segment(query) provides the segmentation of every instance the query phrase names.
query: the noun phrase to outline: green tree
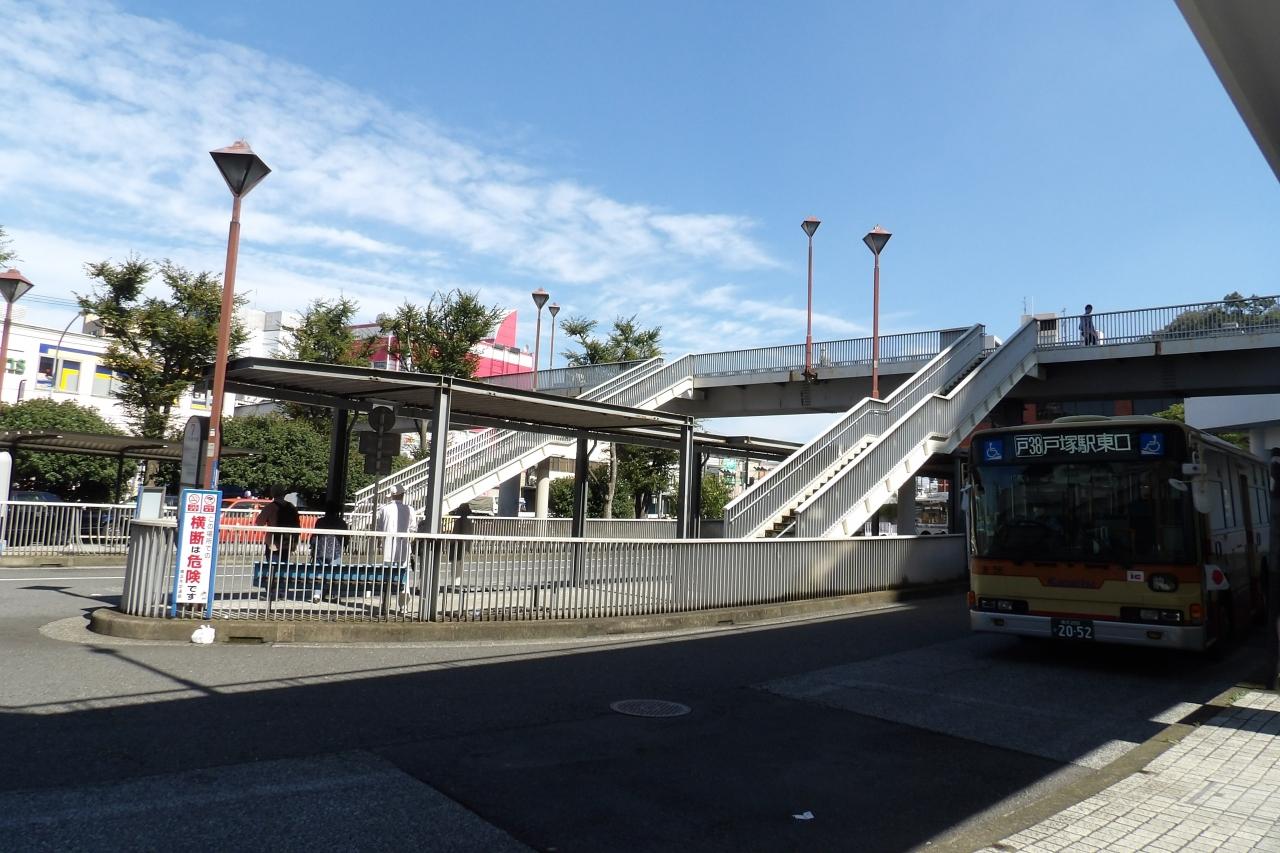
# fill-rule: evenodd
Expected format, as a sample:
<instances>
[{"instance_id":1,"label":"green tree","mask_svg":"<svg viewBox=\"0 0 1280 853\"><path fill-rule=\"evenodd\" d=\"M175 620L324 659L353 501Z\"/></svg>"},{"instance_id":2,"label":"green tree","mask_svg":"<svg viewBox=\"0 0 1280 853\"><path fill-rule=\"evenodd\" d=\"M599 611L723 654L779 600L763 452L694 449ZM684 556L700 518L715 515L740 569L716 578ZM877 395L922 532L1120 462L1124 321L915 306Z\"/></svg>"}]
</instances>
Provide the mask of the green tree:
<instances>
[{"instance_id":1,"label":"green tree","mask_svg":"<svg viewBox=\"0 0 1280 853\"><path fill-rule=\"evenodd\" d=\"M564 354L570 366L640 360L661 356L661 328L642 329L632 317L616 317L608 336L602 339L594 335L597 321L579 317L568 318L560 324L565 337L579 345L577 350L566 350ZM628 484L626 490L633 495L654 494L650 478L657 463L657 454L669 453L669 451L630 447L634 464L629 468L630 472L640 475L640 480ZM608 488L603 504L606 518L611 517L617 500L622 452L616 444L611 447L608 471ZM646 455L654 456L654 463L646 465L634 461Z\"/></svg>"},{"instance_id":2,"label":"green tree","mask_svg":"<svg viewBox=\"0 0 1280 853\"><path fill-rule=\"evenodd\" d=\"M118 468L117 461L81 454L32 452L19 450L14 453L12 481L15 489L42 490L54 492L69 500L88 502L102 502L120 498L113 494ZM18 404L0 407L0 430L48 430L119 435L120 431L107 421L94 409L69 401L56 402L48 399L33 399Z\"/></svg>"},{"instance_id":3,"label":"green tree","mask_svg":"<svg viewBox=\"0 0 1280 853\"><path fill-rule=\"evenodd\" d=\"M380 315L378 319L381 334L388 336L390 353L411 371L466 378L473 377L479 361L473 350L480 341L490 336L505 312L499 306L487 307L479 299L477 294L456 289L445 293L436 293L426 305L420 306L406 302L393 313Z\"/></svg>"},{"instance_id":4,"label":"green tree","mask_svg":"<svg viewBox=\"0 0 1280 853\"><path fill-rule=\"evenodd\" d=\"M604 465L596 465L591 467L588 481L587 518L613 517L620 518L630 517L633 507L631 493L621 486L615 497L612 513L607 517L604 512L605 498L608 486L608 468ZM573 514L573 498L574 480L570 478L559 478L551 480L548 512L551 517L571 518Z\"/></svg>"},{"instance_id":5,"label":"green tree","mask_svg":"<svg viewBox=\"0 0 1280 853\"><path fill-rule=\"evenodd\" d=\"M618 481L631 495L632 506L628 517L642 517L647 505L655 504L659 495L669 493L672 489L672 468L678 463L679 455L676 451L638 446L621 445L616 447L618 452Z\"/></svg>"},{"instance_id":6,"label":"green tree","mask_svg":"<svg viewBox=\"0 0 1280 853\"><path fill-rule=\"evenodd\" d=\"M475 294L456 289L445 293L436 293L427 304L421 306L406 302L393 313L378 315L379 331L388 339L388 357L395 357L409 371L465 378L473 378L479 360L473 351L476 345L491 334L505 312L498 306L486 307ZM425 458L429 445L428 424L420 419L417 423L420 441L419 458Z\"/></svg>"},{"instance_id":7,"label":"green tree","mask_svg":"<svg viewBox=\"0 0 1280 853\"><path fill-rule=\"evenodd\" d=\"M708 519L723 519L724 509L731 497L730 487L723 476L713 473L704 474L702 482L700 508L701 518Z\"/></svg>"},{"instance_id":8,"label":"green tree","mask_svg":"<svg viewBox=\"0 0 1280 853\"><path fill-rule=\"evenodd\" d=\"M1185 403L1174 403L1168 408L1159 412L1154 413L1154 416L1181 423L1185 423ZM1249 439L1246 433L1235 432L1217 433L1217 436L1244 450L1249 451Z\"/></svg>"},{"instance_id":9,"label":"green tree","mask_svg":"<svg viewBox=\"0 0 1280 853\"><path fill-rule=\"evenodd\" d=\"M314 299L302 312L296 325L283 327L289 336L280 353L283 358L334 365L367 366L369 358L351 328L359 307L357 302L346 297L333 300Z\"/></svg>"},{"instance_id":10,"label":"green tree","mask_svg":"<svg viewBox=\"0 0 1280 853\"><path fill-rule=\"evenodd\" d=\"M110 342L103 363L121 376L115 392L131 425L144 437L163 438L172 431L171 413L180 396L201 379L216 356L222 294L219 276L207 272L193 273L168 261L160 262L158 270L168 297L148 296L146 290L158 267L133 257L119 265L105 261L87 266L88 276L96 282L91 295L77 297L82 309L96 316ZM234 355L248 338L241 324L233 321L228 352ZM243 298L236 297L236 306L243 305Z\"/></svg>"},{"instance_id":11,"label":"green tree","mask_svg":"<svg viewBox=\"0 0 1280 853\"><path fill-rule=\"evenodd\" d=\"M16 253L12 248L12 244L3 226L0 226L0 267L7 267L12 263L17 261L18 257Z\"/></svg>"},{"instance_id":12,"label":"green tree","mask_svg":"<svg viewBox=\"0 0 1280 853\"><path fill-rule=\"evenodd\" d=\"M333 301L315 299L303 311L296 325L283 327L289 334L279 353L282 358L325 364L352 366L368 366L367 350L352 332L351 326L358 308L358 303L344 296ZM330 408L285 402L282 408L288 416L305 420L327 441L335 414ZM349 420L348 437L358 418L354 417Z\"/></svg>"},{"instance_id":13,"label":"green tree","mask_svg":"<svg viewBox=\"0 0 1280 853\"><path fill-rule=\"evenodd\" d=\"M1280 325L1280 309L1275 298L1254 296L1246 297L1234 291L1224 295L1222 302L1202 309L1182 312L1159 332L1165 335L1200 332L1227 327L1243 329L1263 325Z\"/></svg>"}]
</instances>

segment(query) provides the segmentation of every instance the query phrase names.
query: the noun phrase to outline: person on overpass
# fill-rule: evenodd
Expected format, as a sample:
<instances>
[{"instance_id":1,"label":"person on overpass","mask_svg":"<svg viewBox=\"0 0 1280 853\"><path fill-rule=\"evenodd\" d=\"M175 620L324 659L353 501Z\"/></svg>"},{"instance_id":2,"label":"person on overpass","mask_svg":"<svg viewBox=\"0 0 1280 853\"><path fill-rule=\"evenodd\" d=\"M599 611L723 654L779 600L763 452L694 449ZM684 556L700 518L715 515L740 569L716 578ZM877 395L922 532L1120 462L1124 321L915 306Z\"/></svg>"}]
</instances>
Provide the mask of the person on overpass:
<instances>
[{"instance_id":1,"label":"person on overpass","mask_svg":"<svg viewBox=\"0 0 1280 853\"><path fill-rule=\"evenodd\" d=\"M1097 345L1100 337L1095 325L1092 314L1093 308L1092 304L1087 304L1081 317L1079 325L1082 341L1084 345Z\"/></svg>"}]
</instances>

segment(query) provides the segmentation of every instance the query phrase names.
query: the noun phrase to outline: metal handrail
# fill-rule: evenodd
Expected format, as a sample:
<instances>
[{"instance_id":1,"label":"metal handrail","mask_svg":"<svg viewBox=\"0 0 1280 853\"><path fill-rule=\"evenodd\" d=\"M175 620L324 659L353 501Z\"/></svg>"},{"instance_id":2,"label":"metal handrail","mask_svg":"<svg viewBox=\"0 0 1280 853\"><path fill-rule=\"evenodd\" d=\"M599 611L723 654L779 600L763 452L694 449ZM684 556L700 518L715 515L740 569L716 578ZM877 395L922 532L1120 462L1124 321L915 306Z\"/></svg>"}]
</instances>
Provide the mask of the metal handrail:
<instances>
[{"instance_id":1,"label":"metal handrail","mask_svg":"<svg viewBox=\"0 0 1280 853\"><path fill-rule=\"evenodd\" d=\"M1237 300L1226 300L1091 314L1094 329L1101 333L1099 346L1239 335L1280 331L1280 296L1256 296ZM1037 349L1048 350L1085 346L1079 326L1084 314L1072 314L1040 320Z\"/></svg>"},{"instance_id":2,"label":"metal handrail","mask_svg":"<svg viewBox=\"0 0 1280 853\"><path fill-rule=\"evenodd\" d=\"M795 372L803 369L806 349L804 343L760 348L694 354L693 375L697 378L769 372ZM880 364L930 359L968 330L966 328L944 329L880 336ZM813 342L814 363L821 368L840 367L871 362L873 338L867 337Z\"/></svg>"},{"instance_id":3,"label":"metal handrail","mask_svg":"<svg viewBox=\"0 0 1280 853\"><path fill-rule=\"evenodd\" d=\"M754 535L802 496L802 491L865 440L866 436L880 434L886 425L904 413L926 396L941 389L981 356L985 332L981 325L975 325L936 356L883 401L866 398L860 401L842 418L782 463L767 477L725 506L725 538L740 538Z\"/></svg>"},{"instance_id":4,"label":"metal handrail","mask_svg":"<svg viewBox=\"0 0 1280 853\"><path fill-rule=\"evenodd\" d=\"M575 366L537 371L537 390L544 392L572 388L594 388L640 364L641 360L626 361ZM534 390L533 371L485 377L479 381L498 386L526 390Z\"/></svg>"},{"instance_id":5,"label":"metal handrail","mask_svg":"<svg viewBox=\"0 0 1280 853\"><path fill-rule=\"evenodd\" d=\"M964 436L957 436L960 425L973 423L977 407L994 405L999 395L995 393L1002 384L1012 384L1033 364L1038 328L1034 320L1026 324L945 396L935 393L918 396L911 405L904 407L892 424L853 463L808 499L797 511L797 536L825 536L847 516L858 511L858 504L927 441L935 437L958 442Z\"/></svg>"},{"instance_id":6,"label":"metal handrail","mask_svg":"<svg viewBox=\"0 0 1280 853\"><path fill-rule=\"evenodd\" d=\"M568 444L569 439L513 430L493 430L478 443L474 440L447 449L444 495L455 494L491 472L508 463L550 444ZM611 377L583 395L586 399L609 401L621 389L657 368L663 363L659 357L635 363L627 372ZM397 485L404 487L410 501L417 500L430 479L428 460L423 460L403 468L381 481L383 487ZM369 512L375 487L370 484L355 494L355 512Z\"/></svg>"}]
</instances>

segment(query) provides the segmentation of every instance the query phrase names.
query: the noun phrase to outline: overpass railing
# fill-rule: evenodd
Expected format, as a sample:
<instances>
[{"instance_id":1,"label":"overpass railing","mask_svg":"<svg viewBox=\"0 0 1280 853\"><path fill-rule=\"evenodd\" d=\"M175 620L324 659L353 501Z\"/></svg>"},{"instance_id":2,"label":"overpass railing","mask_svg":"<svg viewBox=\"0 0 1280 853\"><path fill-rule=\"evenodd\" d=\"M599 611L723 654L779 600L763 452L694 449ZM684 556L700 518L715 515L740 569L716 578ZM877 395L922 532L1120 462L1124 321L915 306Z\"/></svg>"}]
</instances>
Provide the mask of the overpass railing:
<instances>
[{"instance_id":1,"label":"overpass railing","mask_svg":"<svg viewBox=\"0 0 1280 853\"><path fill-rule=\"evenodd\" d=\"M288 561L272 563L251 555L220 555L213 585L213 620L257 619L344 622L513 622L636 616L837 596L955 580L966 574L964 537L942 536L804 540L676 540L510 539L498 537L334 532L338 545L315 536L293 548ZM176 560L175 525L170 521L142 521L133 526L120 610L135 616L166 617L170 614ZM178 607L177 618L204 620L206 607ZM341 553L340 562L324 562L323 554Z\"/></svg>"},{"instance_id":2,"label":"overpass railing","mask_svg":"<svg viewBox=\"0 0 1280 853\"><path fill-rule=\"evenodd\" d=\"M694 354L693 359L693 376L700 377L803 370L805 356L805 344ZM957 328L880 336L880 364L904 361L918 361L932 358L964 334L968 328ZM871 362L873 338L861 338L813 342L813 363L819 367L834 367Z\"/></svg>"},{"instance_id":3,"label":"overpass railing","mask_svg":"<svg viewBox=\"0 0 1280 853\"><path fill-rule=\"evenodd\" d=\"M976 325L966 331L884 400L863 399L834 424L782 463L767 477L725 506L725 538L739 538L754 535L758 530L798 501L806 488L857 446L868 435L878 435L927 396L936 393L976 361L982 354L985 332L982 326Z\"/></svg>"},{"instance_id":4,"label":"overpass railing","mask_svg":"<svg viewBox=\"0 0 1280 853\"><path fill-rule=\"evenodd\" d=\"M1255 297L1091 314L1093 326L1100 334L1099 345L1111 345L1280 332L1280 296ZM1081 323L1085 315L1077 314L1040 320L1037 348L1043 350L1084 346Z\"/></svg>"},{"instance_id":5,"label":"overpass railing","mask_svg":"<svg viewBox=\"0 0 1280 853\"><path fill-rule=\"evenodd\" d=\"M918 394L909 402L905 399L899 411L887 420L890 425L854 463L810 498L797 514L796 533L800 536L824 536L847 516L858 511L858 503L890 477L893 469L912 457L917 449L933 438L957 441L964 436L957 433L962 425L972 426L976 421L975 410L984 406L983 416L1033 363L1038 329L1034 322L1028 322L945 397L935 392Z\"/></svg>"},{"instance_id":6,"label":"overpass railing","mask_svg":"<svg viewBox=\"0 0 1280 853\"><path fill-rule=\"evenodd\" d=\"M612 363L594 364L537 371L537 390L546 391L594 388L611 379L624 373L642 362L634 360ZM533 371L491 376L480 380L488 384L520 390L535 390L533 384Z\"/></svg>"}]
</instances>

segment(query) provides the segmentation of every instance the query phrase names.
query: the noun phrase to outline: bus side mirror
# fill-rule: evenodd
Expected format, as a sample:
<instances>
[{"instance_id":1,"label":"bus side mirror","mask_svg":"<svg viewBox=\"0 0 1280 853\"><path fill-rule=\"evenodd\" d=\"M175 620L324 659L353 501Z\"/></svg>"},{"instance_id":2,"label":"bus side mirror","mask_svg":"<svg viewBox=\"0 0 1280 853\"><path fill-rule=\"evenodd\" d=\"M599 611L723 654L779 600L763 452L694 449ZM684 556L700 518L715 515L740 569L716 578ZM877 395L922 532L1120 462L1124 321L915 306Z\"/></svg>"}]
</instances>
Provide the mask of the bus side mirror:
<instances>
[{"instance_id":1,"label":"bus side mirror","mask_svg":"<svg viewBox=\"0 0 1280 853\"><path fill-rule=\"evenodd\" d=\"M1175 478L1171 478L1167 481L1171 487L1177 491L1185 493L1189 490L1187 483L1182 480Z\"/></svg>"}]
</instances>

